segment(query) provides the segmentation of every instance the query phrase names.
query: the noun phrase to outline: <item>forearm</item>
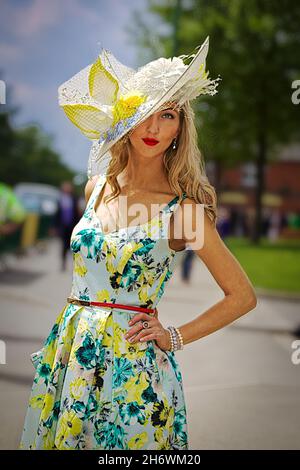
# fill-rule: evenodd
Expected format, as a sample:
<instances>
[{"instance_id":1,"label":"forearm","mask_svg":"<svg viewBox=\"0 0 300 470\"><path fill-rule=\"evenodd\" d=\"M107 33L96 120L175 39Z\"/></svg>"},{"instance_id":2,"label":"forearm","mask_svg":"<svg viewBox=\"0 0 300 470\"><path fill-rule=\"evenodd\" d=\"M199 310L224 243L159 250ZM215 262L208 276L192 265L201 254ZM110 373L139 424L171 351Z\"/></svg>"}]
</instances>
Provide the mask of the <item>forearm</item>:
<instances>
[{"instance_id":1,"label":"forearm","mask_svg":"<svg viewBox=\"0 0 300 470\"><path fill-rule=\"evenodd\" d=\"M190 343L208 335L229 324L251 310L257 305L253 298L249 298L249 300L241 302L241 299L234 295L229 294L193 320L178 327L182 335L184 345Z\"/></svg>"}]
</instances>

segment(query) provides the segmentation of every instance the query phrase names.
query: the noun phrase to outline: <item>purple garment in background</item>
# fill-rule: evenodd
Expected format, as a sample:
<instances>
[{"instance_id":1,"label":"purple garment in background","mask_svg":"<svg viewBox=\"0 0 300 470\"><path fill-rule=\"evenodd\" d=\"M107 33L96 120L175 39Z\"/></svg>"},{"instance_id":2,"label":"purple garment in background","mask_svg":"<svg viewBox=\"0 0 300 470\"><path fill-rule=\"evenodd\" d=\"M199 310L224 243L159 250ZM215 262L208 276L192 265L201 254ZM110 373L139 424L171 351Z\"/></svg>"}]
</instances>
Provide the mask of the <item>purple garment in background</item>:
<instances>
[{"instance_id":1,"label":"purple garment in background","mask_svg":"<svg viewBox=\"0 0 300 470\"><path fill-rule=\"evenodd\" d=\"M62 224L66 226L72 224L73 222L73 200L71 195L63 193L61 197L61 216Z\"/></svg>"}]
</instances>

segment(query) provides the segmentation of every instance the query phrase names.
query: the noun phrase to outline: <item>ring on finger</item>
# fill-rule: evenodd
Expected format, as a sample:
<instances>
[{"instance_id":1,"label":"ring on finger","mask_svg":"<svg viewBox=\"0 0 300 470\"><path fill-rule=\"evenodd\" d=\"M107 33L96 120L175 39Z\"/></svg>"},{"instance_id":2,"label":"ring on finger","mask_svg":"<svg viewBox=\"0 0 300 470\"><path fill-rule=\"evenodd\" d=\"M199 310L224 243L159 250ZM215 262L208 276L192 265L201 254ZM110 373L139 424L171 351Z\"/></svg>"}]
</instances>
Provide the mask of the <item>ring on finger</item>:
<instances>
[{"instance_id":1,"label":"ring on finger","mask_svg":"<svg viewBox=\"0 0 300 470\"><path fill-rule=\"evenodd\" d=\"M148 321L147 320L143 320L145 321L142 321L142 328L145 329L149 328L150 326Z\"/></svg>"}]
</instances>

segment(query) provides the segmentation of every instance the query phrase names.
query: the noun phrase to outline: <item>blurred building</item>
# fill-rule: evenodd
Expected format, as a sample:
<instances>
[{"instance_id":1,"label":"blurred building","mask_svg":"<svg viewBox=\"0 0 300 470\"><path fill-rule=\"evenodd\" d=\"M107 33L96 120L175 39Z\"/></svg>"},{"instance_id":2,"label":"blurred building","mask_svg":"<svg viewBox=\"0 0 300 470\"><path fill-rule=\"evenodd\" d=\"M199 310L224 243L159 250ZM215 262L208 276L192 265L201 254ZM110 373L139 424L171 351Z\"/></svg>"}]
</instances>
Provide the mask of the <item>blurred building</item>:
<instances>
[{"instance_id":1,"label":"blurred building","mask_svg":"<svg viewBox=\"0 0 300 470\"><path fill-rule=\"evenodd\" d=\"M263 214L266 227L270 221L279 224L281 235L292 238L300 238L300 145L292 145L285 148L274 161L267 164L265 168L265 191L262 198L263 206ZM255 205L256 168L254 163L249 162L231 169L224 169L221 175L218 194L218 206L225 208L233 214L233 218L238 217L242 214L247 221L242 222L246 225L237 234L237 236L248 230L254 215ZM207 163L207 173L210 181L214 184L215 178L215 166L213 162Z\"/></svg>"}]
</instances>

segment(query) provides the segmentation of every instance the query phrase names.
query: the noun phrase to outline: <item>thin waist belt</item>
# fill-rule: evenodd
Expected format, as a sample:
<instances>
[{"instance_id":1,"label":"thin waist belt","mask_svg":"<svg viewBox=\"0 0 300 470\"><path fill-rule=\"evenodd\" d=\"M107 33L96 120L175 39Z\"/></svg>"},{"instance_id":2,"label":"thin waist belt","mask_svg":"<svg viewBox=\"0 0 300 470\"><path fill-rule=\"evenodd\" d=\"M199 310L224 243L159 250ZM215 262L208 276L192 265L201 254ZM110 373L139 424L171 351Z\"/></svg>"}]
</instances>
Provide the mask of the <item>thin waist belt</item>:
<instances>
[{"instance_id":1,"label":"thin waist belt","mask_svg":"<svg viewBox=\"0 0 300 470\"><path fill-rule=\"evenodd\" d=\"M127 310L134 310L138 312L142 312L152 314L157 317L157 308L152 309L148 308L141 307L128 305L124 304L114 303L105 302L87 301L71 297L68 297L67 300L68 303L76 304L86 306L93 306L112 307L119 308Z\"/></svg>"}]
</instances>

